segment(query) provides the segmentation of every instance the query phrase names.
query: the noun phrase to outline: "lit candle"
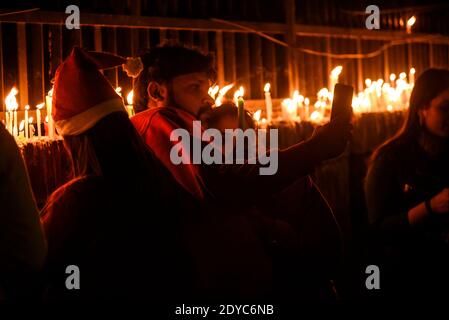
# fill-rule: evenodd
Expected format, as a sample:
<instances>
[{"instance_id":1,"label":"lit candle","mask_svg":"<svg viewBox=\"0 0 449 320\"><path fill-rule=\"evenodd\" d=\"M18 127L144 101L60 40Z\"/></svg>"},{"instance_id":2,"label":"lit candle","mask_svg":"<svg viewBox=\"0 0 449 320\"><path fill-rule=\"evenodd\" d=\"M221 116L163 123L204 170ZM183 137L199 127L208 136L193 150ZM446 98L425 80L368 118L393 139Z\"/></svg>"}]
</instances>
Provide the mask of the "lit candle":
<instances>
[{"instance_id":1,"label":"lit candle","mask_svg":"<svg viewBox=\"0 0 449 320\"><path fill-rule=\"evenodd\" d=\"M272 118L272 100L270 90L270 83L266 83L264 87L265 96L265 100L267 117L267 121L270 122L271 122Z\"/></svg>"},{"instance_id":2,"label":"lit candle","mask_svg":"<svg viewBox=\"0 0 449 320\"><path fill-rule=\"evenodd\" d=\"M215 106L218 107L222 105L223 101L223 99L226 94L234 85L235 84L230 84L226 86L225 86L219 90L218 96L215 100Z\"/></svg>"},{"instance_id":3,"label":"lit candle","mask_svg":"<svg viewBox=\"0 0 449 320\"><path fill-rule=\"evenodd\" d=\"M259 123L261 116L262 109L261 111L260 109L258 110L253 114L253 118L255 123L256 128L260 127L259 126Z\"/></svg>"},{"instance_id":4,"label":"lit candle","mask_svg":"<svg viewBox=\"0 0 449 320\"><path fill-rule=\"evenodd\" d=\"M45 118L44 127L45 135L48 136L48 119L49 121L48 116L47 114Z\"/></svg>"},{"instance_id":5,"label":"lit candle","mask_svg":"<svg viewBox=\"0 0 449 320\"><path fill-rule=\"evenodd\" d=\"M13 114L13 110L15 109L13 109L9 111L9 121L10 119L9 126L9 131L12 136L13 133L13 118L14 120Z\"/></svg>"},{"instance_id":6,"label":"lit candle","mask_svg":"<svg viewBox=\"0 0 449 320\"><path fill-rule=\"evenodd\" d=\"M5 126L8 131L9 129L9 110L5 112Z\"/></svg>"},{"instance_id":7,"label":"lit candle","mask_svg":"<svg viewBox=\"0 0 449 320\"><path fill-rule=\"evenodd\" d=\"M390 85L393 89L395 87L395 83L396 75L393 73L391 73L390 76Z\"/></svg>"},{"instance_id":8,"label":"lit candle","mask_svg":"<svg viewBox=\"0 0 449 320\"><path fill-rule=\"evenodd\" d=\"M14 121L13 132L13 136L18 136L18 128L17 111L18 107L17 106L14 110Z\"/></svg>"},{"instance_id":9,"label":"lit candle","mask_svg":"<svg viewBox=\"0 0 449 320\"><path fill-rule=\"evenodd\" d=\"M410 70L409 79L410 77L410 84L413 86L415 82L415 75L416 71L415 68L412 67Z\"/></svg>"},{"instance_id":10,"label":"lit candle","mask_svg":"<svg viewBox=\"0 0 449 320\"><path fill-rule=\"evenodd\" d=\"M53 138L55 133L54 124L54 123L51 113L52 115L52 101L53 87L48 93L46 97L46 107L48 119L48 136L51 138Z\"/></svg>"},{"instance_id":11,"label":"lit candle","mask_svg":"<svg viewBox=\"0 0 449 320\"><path fill-rule=\"evenodd\" d=\"M42 137L41 136L41 108L46 104L42 103L36 106L36 112L37 122L37 126L38 138Z\"/></svg>"},{"instance_id":12,"label":"lit candle","mask_svg":"<svg viewBox=\"0 0 449 320\"><path fill-rule=\"evenodd\" d=\"M342 70L342 66L337 66L331 71L330 76L329 86L328 90L331 92L333 92L335 84L338 83L339 75L341 74Z\"/></svg>"},{"instance_id":13,"label":"lit candle","mask_svg":"<svg viewBox=\"0 0 449 320\"><path fill-rule=\"evenodd\" d=\"M28 111L30 107L28 106L30 105L26 105L25 108L25 120L24 118L25 124L28 124ZM25 138L29 138L28 125L25 125Z\"/></svg>"},{"instance_id":14,"label":"lit candle","mask_svg":"<svg viewBox=\"0 0 449 320\"><path fill-rule=\"evenodd\" d=\"M7 124L7 128L11 135L13 134L13 129L14 111L18 106L17 101L15 96L17 95L18 91L15 87L13 87L10 92L5 99L5 104L9 114L8 116L9 120Z\"/></svg>"},{"instance_id":15,"label":"lit candle","mask_svg":"<svg viewBox=\"0 0 449 320\"><path fill-rule=\"evenodd\" d=\"M245 130L246 128L246 124L245 126L246 121L245 116L244 101L243 97L244 93L244 90L242 86L241 85L239 92L238 101L237 99L238 113L238 128Z\"/></svg>"},{"instance_id":16,"label":"lit candle","mask_svg":"<svg viewBox=\"0 0 449 320\"><path fill-rule=\"evenodd\" d=\"M307 120L307 122L310 118L310 110L309 108L310 102L309 98L305 98L304 100L305 106L305 120Z\"/></svg>"},{"instance_id":17,"label":"lit candle","mask_svg":"<svg viewBox=\"0 0 449 320\"><path fill-rule=\"evenodd\" d=\"M126 106L129 117L132 117L134 115L133 102L133 90L132 90L128 93L127 98L128 105Z\"/></svg>"},{"instance_id":18,"label":"lit candle","mask_svg":"<svg viewBox=\"0 0 449 320\"><path fill-rule=\"evenodd\" d=\"M215 100L216 98L217 93L218 93L220 88L218 87L220 86L216 85L214 86L209 88L208 93L211 97L211 98Z\"/></svg>"},{"instance_id":19,"label":"lit candle","mask_svg":"<svg viewBox=\"0 0 449 320\"><path fill-rule=\"evenodd\" d=\"M28 123L28 124L29 125L25 126L29 128L29 135L30 133L29 137L33 137L35 132L34 126L33 123L34 120L33 117L30 117Z\"/></svg>"},{"instance_id":20,"label":"lit candle","mask_svg":"<svg viewBox=\"0 0 449 320\"><path fill-rule=\"evenodd\" d=\"M18 137L23 137L21 138L25 137L24 132L25 126L26 128L25 123L25 122L23 119L20 123L18 130Z\"/></svg>"}]
</instances>

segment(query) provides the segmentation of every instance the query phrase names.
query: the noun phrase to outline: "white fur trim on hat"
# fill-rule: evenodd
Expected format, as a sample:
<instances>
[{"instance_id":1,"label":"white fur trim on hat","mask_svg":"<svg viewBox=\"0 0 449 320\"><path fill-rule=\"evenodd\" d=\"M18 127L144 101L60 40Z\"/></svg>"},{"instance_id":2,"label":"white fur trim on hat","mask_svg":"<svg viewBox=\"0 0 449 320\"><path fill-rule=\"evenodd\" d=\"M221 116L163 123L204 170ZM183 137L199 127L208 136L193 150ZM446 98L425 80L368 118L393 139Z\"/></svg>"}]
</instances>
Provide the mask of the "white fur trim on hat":
<instances>
[{"instance_id":1,"label":"white fur trim on hat","mask_svg":"<svg viewBox=\"0 0 449 320\"><path fill-rule=\"evenodd\" d=\"M63 136L72 135L77 135L82 133L91 128L100 120L104 117L112 113L121 111L126 112L122 99L118 98L114 98L103 102L95 106L88 109L83 112L72 117L68 119L56 121L55 124L59 134Z\"/></svg>"}]
</instances>

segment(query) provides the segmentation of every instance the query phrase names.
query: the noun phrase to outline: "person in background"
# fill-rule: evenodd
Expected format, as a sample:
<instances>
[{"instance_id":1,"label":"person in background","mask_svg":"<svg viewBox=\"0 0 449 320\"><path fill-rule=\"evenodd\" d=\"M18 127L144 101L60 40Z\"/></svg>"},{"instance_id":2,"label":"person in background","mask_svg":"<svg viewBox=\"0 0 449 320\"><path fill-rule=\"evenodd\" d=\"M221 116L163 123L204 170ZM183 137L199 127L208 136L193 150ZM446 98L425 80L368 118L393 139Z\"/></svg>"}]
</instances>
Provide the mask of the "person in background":
<instances>
[{"instance_id":1,"label":"person in background","mask_svg":"<svg viewBox=\"0 0 449 320\"><path fill-rule=\"evenodd\" d=\"M447 290L449 283L449 123L449 70L439 69L428 69L422 73L416 82L410 97L410 104L407 117L401 130L392 138L386 142L375 151L366 177L365 190L368 213L375 237L373 241L378 250L378 258L381 264L382 291L396 297L416 299L424 299L428 297L449 297Z\"/></svg>"},{"instance_id":2,"label":"person in background","mask_svg":"<svg viewBox=\"0 0 449 320\"><path fill-rule=\"evenodd\" d=\"M30 183L24 163L14 139L0 123L0 301L22 301L26 299L37 299L39 292L40 274L44 264L47 248L39 220L39 216L32 192Z\"/></svg>"}]
</instances>

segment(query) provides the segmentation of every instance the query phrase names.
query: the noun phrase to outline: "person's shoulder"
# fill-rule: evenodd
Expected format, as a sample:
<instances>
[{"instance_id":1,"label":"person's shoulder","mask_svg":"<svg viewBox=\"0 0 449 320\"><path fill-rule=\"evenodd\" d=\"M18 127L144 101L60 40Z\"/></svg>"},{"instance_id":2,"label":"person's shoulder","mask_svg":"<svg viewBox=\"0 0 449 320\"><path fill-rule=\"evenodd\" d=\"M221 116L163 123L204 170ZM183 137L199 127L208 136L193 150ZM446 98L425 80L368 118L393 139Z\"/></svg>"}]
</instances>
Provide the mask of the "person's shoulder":
<instances>
[{"instance_id":1,"label":"person's shoulder","mask_svg":"<svg viewBox=\"0 0 449 320\"><path fill-rule=\"evenodd\" d=\"M161 127L162 122L175 119L177 114L171 110L173 108L163 107L154 107L156 108L151 108L137 114L130 119L133 124L139 133L143 133L154 126L154 122L158 124L154 127Z\"/></svg>"},{"instance_id":2,"label":"person's shoulder","mask_svg":"<svg viewBox=\"0 0 449 320\"><path fill-rule=\"evenodd\" d=\"M412 146L400 140L393 140L383 145L377 150L373 159L373 162L376 163L386 164L390 166L395 166L395 165L399 166L410 159L410 153L412 153Z\"/></svg>"},{"instance_id":3,"label":"person's shoulder","mask_svg":"<svg viewBox=\"0 0 449 320\"><path fill-rule=\"evenodd\" d=\"M85 200L94 197L99 197L100 193L99 191L105 189L105 183L102 177L96 176L83 176L71 180L60 187L51 195L48 202L51 207L55 207L63 205L66 206L76 206L81 203L85 203Z\"/></svg>"}]
</instances>

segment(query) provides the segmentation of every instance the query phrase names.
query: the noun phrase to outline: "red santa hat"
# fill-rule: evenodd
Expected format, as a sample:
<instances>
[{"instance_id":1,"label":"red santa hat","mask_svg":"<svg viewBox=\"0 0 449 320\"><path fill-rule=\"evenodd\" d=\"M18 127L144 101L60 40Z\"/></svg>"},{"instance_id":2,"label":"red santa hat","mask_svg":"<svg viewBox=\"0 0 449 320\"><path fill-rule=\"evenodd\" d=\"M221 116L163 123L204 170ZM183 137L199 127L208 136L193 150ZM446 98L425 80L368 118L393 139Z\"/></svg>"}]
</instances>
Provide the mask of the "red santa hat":
<instances>
[{"instance_id":1,"label":"red santa hat","mask_svg":"<svg viewBox=\"0 0 449 320\"><path fill-rule=\"evenodd\" d=\"M67 58L58 68L56 72L52 100L52 116L59 134L64 136L69 135L78 135L93 127L100 120L111 113L118 112L126 112L122 99L99 70L115 67L125 63L126 59L112 54L100 52L89 52L78 47L74 47L71 53Z\"/></svg>"}]
</instances>

